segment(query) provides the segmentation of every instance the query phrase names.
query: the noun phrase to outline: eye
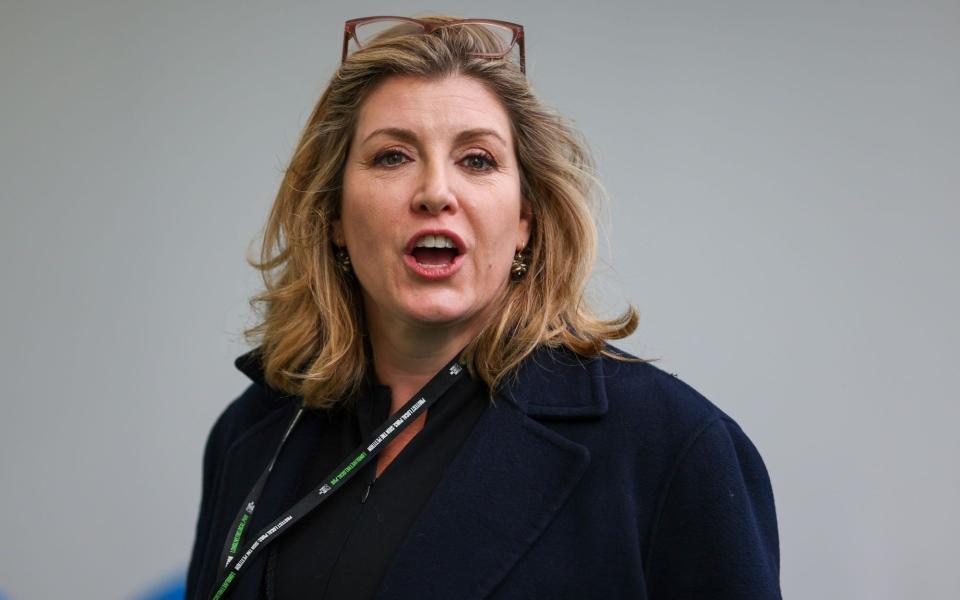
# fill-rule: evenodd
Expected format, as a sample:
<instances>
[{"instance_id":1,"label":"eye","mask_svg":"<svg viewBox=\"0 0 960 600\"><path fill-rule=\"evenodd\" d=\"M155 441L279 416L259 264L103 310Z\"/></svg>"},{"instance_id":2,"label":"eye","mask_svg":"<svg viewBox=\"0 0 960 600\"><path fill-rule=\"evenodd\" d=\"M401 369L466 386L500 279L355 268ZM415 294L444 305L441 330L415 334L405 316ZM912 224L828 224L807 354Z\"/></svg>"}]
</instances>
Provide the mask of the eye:
<instances>
[{"instance_id":1,"label":"eye","mask_svg":"<svg viewBox=\"0 0 960 600\"><path fill-rule=\"evenodd\" d=\"M475 152L465 157L462 162L470 169L478 171L488 171L497 167L497 163L489 154L482 152Z\"/></svg>"},{"instance_id":2,"label":"eye","mask_svg":"<svg viewBox=\"0 0 960 600\"><path fill-rule=\"evenodd\" d=\"M407 161L408 157L401 151L394 149L390 149L376 155L373 160L373 164L388 167L395 167L400 165Z\"/></svg>"}]
</instances>

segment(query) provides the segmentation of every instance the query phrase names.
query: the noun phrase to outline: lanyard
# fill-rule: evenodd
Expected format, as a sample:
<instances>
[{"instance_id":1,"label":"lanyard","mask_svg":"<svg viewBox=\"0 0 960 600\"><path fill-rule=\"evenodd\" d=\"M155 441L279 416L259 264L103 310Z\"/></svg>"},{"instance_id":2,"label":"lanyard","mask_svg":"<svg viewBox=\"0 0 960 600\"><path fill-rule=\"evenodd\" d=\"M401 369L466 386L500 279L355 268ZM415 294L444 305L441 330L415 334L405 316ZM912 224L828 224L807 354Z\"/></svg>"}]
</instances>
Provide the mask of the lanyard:
<instances>
[{"instance_id":1,"label":"lanyard","mask_svg":"<svg viewBox=\"0 0 960 600\"><path fill-rule=\"evenodd\" d=\"M241 509L229 529L216 579L220 583L212 595L211 600L220 600L227 592L247 562L292 525L308 514L339 489L376 455L421 413L427 410L463 375L463 367L458 355L440 371L398 411L395 418L388 421L375 431L367 442L356 449L322 481L320 486L305 496L293 506L259 532L250 544L243 546L245 532L265 484L285 443L304 412L304 406L300 407L291 421L266 469L257 480L245 499Z\"/></svg>"}]
</instances>

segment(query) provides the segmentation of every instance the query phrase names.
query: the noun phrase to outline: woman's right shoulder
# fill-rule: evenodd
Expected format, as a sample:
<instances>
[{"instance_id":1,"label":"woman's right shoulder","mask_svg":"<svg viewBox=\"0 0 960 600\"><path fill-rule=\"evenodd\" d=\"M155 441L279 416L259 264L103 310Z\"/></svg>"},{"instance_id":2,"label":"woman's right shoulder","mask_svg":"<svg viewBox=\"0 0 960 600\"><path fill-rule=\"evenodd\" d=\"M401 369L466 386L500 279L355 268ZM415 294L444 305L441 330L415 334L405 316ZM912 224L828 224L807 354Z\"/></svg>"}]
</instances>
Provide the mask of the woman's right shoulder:
<instances>
[{"instance_id":1,"label":"woman's right shoulder","mask_svg":"<svg viewBox=\"0 0 960 600\"><path fill-rule=\"evenodd\" d=\"M200 512L198 517L195 540L188 575L187 598L195 598L199 586L211 586L213 581L201 582L201 573L203 565L216 558L211 553L211 536L216 534L218 522L225 531L227 523L223 523L221 481L231 449L288 413L283 407L293 405L292 401L286 402L278 401L265 386L254 381L237 397L228 403L214 423L206 440L203 462L203 482Z\"/></svg>"}]
</instances>

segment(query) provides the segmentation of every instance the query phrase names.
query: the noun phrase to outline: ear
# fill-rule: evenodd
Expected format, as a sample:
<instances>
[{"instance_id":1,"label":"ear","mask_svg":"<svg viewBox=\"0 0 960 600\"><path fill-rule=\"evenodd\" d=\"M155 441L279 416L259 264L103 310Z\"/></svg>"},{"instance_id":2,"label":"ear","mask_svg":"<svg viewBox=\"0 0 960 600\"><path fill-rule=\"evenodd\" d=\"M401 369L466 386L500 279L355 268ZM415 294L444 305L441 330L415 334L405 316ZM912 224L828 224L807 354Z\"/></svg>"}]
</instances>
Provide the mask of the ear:
<instances>
[{"instance_id":1,"label":"ear","mask_svg":"<svg viewBox=\"0 0 960 600\"><path fill-rule=\"evenodd\" d=\"M516 251L519 251L526 247L529 241L534 224L534 220L530 205L524 197L521 202L521 209L518 227L518 239Z\"/></svg>"},{"instance_id":2,"label":"ear","mask_svg":"<svg viewBox=\"0 0 960 600\"><path fill-rule=\"evenodd\" d=\"M343 247L346 245L343 233L342 221L338 218L331 222L331 239L334 245L339 247Z\"/></svg>"}]
</instances>

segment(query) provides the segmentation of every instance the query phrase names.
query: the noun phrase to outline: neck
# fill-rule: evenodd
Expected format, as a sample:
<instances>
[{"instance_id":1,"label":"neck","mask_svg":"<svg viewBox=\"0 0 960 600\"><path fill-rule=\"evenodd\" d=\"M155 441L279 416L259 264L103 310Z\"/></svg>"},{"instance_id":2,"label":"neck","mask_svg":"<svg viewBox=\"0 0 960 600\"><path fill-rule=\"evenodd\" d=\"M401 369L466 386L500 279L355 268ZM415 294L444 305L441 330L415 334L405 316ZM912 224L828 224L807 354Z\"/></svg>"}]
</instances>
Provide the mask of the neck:
<instances>
[{"instance_id":1,"label":"neck","mask_svg":"<svg viewBox=\"0 0 960 600\"><path fill-rule=\"evenodd\" d=\"M388 323L370 319L368 323L370 341L373 353L373 365L378 381L392 389L391 415L404 404L431 379L444 365L455 357L479 332L471 328L459 329L441 326L414 326L395 321Z\"/></svg>"}]
</instances>

